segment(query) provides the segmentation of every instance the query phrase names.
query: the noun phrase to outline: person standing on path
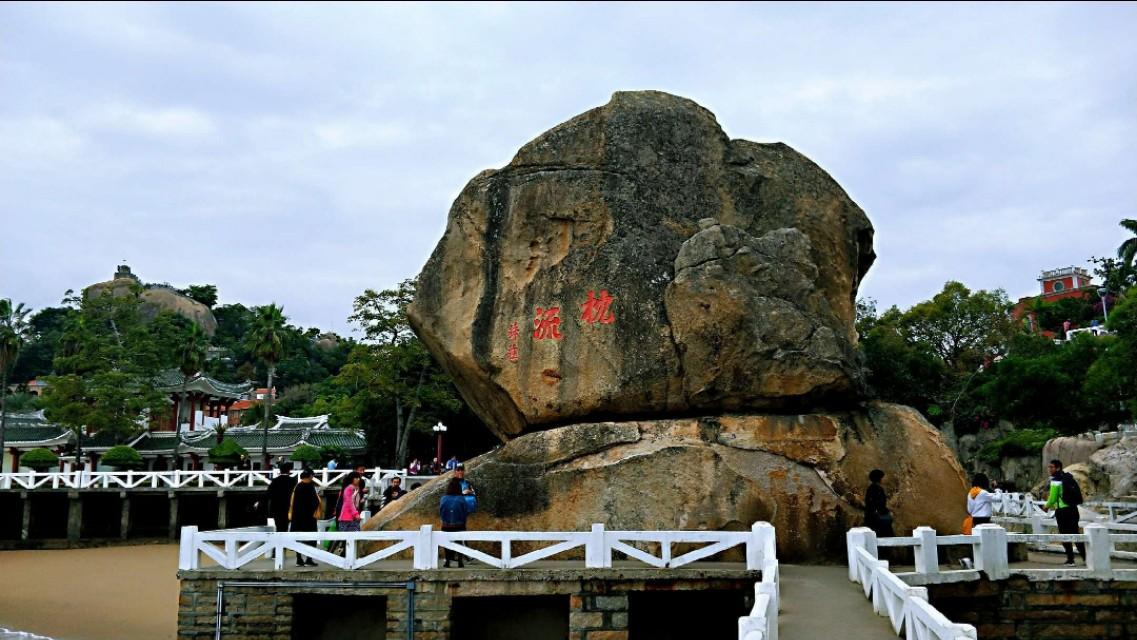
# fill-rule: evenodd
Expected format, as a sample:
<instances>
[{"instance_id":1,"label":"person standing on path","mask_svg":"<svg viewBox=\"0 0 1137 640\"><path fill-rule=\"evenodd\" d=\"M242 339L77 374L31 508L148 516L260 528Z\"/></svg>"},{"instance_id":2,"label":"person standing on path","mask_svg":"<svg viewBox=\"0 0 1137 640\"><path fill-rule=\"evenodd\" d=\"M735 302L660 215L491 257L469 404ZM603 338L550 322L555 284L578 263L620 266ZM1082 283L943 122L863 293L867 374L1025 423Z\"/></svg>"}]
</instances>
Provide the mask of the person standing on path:
<instances>
[{"instance_id":1,"label":"person standing on path","mask_svg":"<svg viewBox=\"0 0 1137 640\"><path fill-rule=\"evenodd\" d=\"M317 520L321 517L322 503L313 479L314 473L309 469L304 469L300 475L300 481L293 491L289 513L290 531L295 532L317 532ZM310 558L297 553L297 566L316 566L315 562ZM306 544L316 547L316 541L310 541Z\"/></svg>"},{"instance_id":2,"label":"person standing on path","mask_svg":"<svg viewBox=\"0 0 1137 640\"><path fill-rule=\"evenodd\" d=\"M869 474L870 484L866 491L865 498L865 526L873 530L878 537L894 537L892 513L887 509L887 495L881 484L885 473L879 469L874 469Z\"/></svg>"},{"instance_id":3,"label":"person standing on path","mask_svg":"<svg viewBox=\"0 0 1137 640\"><path fill-rule=\"evenodd\" d=\"M446 462L445 467L445 471L451 471L456 469L459 464L459 462L456 457L456 455L452 455L452 457Z\"/></svg>"},{"instance_id":4,"label":"person standing on path","mask_svg":"<svg viewBox=\"0 0 1137 640\"><path fill-rule=\"evenodd\" d=\"M387 489L383 492L383 507L400 498L408 492L401 488L401 478L397 476L390 478L390 484Z\"/></svg>"},{"instance_id":5,"label":"person standing on path","mask_svg":"<svg viewBox=\"0 0 1137 640\"><path fill-rule=\"evenodd\" d=\"M285 532L289 531L289 512L293 490L297 483L296 477L291 474L293 467L292 462L282 462L279 467L280 475L272 479L267 490L267 502L268 508L267 512L273 520L277 531Z\"/></svg>"},{"instance_id":6,"label":"person standing on path","mask_svg":"<svg viewBox=\"0 0 1137 640\"><path fill-rule=\"evenodd\" d=\"M1064 471L1061 461L1057 459L1052 459L1048 466L1050 477L1048 500L1043 508L1045 512L1053 509L1058 530L1060 534L1079 534L1079 515L1078 506L1083 501L1080 488L1072 475ZM1065 565L1072 567L1075 563L1072 544L1064 541L1063 545L1066 555ZM1078 542L1076 546L1079 554L1084 562L1086 557L1085 543Z\"/></svg>"},{"instance_id":7,"label":"person standing on path","mask_svg":"<svg viewBox=\"0 0 1137 640\"><path fill-rule=\"evenodd\" d=\"M451 478L447 486L446 494L441 498L439 512L442 525L442 531L447 532L465 531L467 520L469 514L465 498L462 494L461 481L457 478ZM450 568L452 560L456 560L459 568L464 568L464 560L458 553L450 549L445 549L445 560L444 567Z\"/></svg>"},{"instance_id":8,"label":"person standing on path","mask_svg":"<svg viewBox=\"0 0 1137 640\"><path fill-rule=\"evenodd\" d=\"M362 495L361 487L362 479L357 473L353 472L349 476L340 497L341 506L337 516L339 532L360 532Z\"/></svg>"},{"instance_id":9,"label":"person standing on path","mask_svg":"<svg viewBox=\"0 0 1137 640\"><path fill-rule=\"evenodd\" d=\"M459 481L461 488L461 492L467 504L468 515L474 513L477 509L477 502L476 493L472 483L465 479L465 470L464 463L458 462L455 467L455 478Z\"/></svg>"},{"instance_id":10,"label":"person standing on path","mask_svg":"<svg viewBox=\"0 0 1137 640\"><path fill-rule=\"evenodd\" d=\"M971 489L968 494L967 501L967 510L972 520L972 526L983 524L990 524L992 515L993 504L997 499L996 495L990 492L990 482L987 476L981 472L974 476Z\"/></svg>"}]
</instances>

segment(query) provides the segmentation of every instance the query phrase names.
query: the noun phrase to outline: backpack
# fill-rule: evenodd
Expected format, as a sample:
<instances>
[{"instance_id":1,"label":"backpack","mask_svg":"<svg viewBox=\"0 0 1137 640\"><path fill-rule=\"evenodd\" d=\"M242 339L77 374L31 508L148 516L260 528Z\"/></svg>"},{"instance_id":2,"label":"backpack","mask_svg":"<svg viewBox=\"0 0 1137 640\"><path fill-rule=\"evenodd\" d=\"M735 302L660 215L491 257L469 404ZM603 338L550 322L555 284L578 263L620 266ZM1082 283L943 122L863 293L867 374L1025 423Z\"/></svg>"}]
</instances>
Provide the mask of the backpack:
<instances>
[{"instance_id":1,"label":"backpack","mask_svg":"<svg viewBox=\"0 0 1137 640\"><path fill-rule=\"evenodd\" d=\"M1063 472L1062 477L1062 501L1068 506L1074 507L1083 503L1083 498L1082 493L1078 484L1074 477L1069 473Z\"/></svg>"}]
</instances>

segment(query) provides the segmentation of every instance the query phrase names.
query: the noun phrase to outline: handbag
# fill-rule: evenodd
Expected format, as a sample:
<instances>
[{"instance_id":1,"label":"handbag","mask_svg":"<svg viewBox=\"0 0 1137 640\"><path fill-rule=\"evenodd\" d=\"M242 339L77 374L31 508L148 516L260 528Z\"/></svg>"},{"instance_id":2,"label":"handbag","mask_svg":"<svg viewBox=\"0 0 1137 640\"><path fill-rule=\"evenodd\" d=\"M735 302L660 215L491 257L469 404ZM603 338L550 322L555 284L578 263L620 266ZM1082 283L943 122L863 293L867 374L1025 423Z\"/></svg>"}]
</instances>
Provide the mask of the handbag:
<instances>
[{"instance_id":1,"label":"handbag","mask_svg":"<svg viewBox=\"0 0 1137 640\"><path fill-rule=\"evenodd\" d=\"M961 533L964 535L971 535L973 531L973 519L971 515L968 515L963 521L961 527Z\"/></svg>"}]
</instances>

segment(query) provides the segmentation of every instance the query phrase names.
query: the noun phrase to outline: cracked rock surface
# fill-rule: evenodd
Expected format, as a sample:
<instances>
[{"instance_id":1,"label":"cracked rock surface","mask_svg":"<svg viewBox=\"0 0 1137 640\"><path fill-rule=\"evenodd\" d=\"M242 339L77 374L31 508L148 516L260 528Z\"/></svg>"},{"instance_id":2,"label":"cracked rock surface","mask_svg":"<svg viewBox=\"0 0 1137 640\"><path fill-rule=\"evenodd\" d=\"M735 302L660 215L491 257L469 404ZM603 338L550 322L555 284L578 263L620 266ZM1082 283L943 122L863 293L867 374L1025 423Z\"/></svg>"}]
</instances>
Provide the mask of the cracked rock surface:
<instances>
[{"instance_id":1,"label":"cracked rock surface","mask_svg":"<svg viewBox=\"0 0 1137 640\"><path fill-rule=\"evenodd\" d=\"M452 206L445 233L419 278L418 298L409 311L413 328L453 377L468 404L503 441L537 429L576 422L738 411L801 412L819 407L842 408L858 401L864 382L854 359L854 302L858 285L873 260L872 227L864 213L823 169L787 146L729 139L710 112L690 100L659 92L619 92L607 103L557 126L522 147L506 168L482 172L469 182Z\"/></svg>"}]
</instances>

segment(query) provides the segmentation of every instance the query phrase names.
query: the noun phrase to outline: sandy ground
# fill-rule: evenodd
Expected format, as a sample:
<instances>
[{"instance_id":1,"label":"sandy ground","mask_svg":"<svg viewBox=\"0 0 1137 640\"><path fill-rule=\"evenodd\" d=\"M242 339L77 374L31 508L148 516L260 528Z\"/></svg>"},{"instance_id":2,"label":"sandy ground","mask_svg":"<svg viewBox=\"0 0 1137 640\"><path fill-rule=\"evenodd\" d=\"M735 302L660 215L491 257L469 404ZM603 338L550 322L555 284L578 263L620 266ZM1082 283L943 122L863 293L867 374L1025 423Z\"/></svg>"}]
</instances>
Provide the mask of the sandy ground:
<instances>
[{"instance_id":1,"label":"sandy ground","mask_svg":"<svg viewBox=\"0 0 1137 640\"><path fill-rule=\"evenodd\" d=\"M178 545L163 544L68 550L0 551L0 627L40 634L59 640L162 640L175 638L178 601L177 561Z\"/></svg>"}]
</instances>

